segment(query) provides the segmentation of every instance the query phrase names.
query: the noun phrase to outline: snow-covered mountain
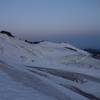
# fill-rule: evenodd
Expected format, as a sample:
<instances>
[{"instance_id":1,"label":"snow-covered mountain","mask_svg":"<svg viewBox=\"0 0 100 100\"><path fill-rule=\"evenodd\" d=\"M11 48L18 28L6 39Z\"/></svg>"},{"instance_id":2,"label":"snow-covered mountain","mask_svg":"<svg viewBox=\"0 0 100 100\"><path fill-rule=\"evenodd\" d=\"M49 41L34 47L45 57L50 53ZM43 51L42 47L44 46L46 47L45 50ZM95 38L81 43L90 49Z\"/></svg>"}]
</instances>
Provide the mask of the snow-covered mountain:
<instances>
[{"instance_id":1,"label":"snow-covered mountain","mask_svg":"<svg viewBox=\"0 0 100 100\"><path fill-rule=\"evenodd\" d=\"M71 45L66 43L54 43L46 41L38 43L39 44L31 44L26 42L22 40L17 39L16 37L12 37L5 34L0 33L0 100L89 100L87 99L94 100L100 100L100 61L93 58L92 58L90 54Z\"/></svg>"}]
</instances>

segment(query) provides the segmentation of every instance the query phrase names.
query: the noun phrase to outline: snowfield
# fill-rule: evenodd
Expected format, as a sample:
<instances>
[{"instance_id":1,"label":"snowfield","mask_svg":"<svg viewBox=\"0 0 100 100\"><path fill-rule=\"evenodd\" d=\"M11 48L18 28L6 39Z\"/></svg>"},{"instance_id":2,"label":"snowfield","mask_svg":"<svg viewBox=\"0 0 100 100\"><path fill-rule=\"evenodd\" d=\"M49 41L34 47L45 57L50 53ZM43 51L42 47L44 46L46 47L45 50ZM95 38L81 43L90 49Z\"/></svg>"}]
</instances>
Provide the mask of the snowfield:
<instances>
[{"instance_id":1,"label":"snowfield","mask_svg":"<svg viewBox=\"0 0 100 100\"><path fill-rule=\"evenodd\" d=\"M90 54L71 45L66 43L54 43L46 41L42 42L38 44L31 44L23 41L16 38L7 36L6 34L1 34L0 32L0 100L100 100L100 60L99 60L92 58Z\"/></svg>"}]
</instances>

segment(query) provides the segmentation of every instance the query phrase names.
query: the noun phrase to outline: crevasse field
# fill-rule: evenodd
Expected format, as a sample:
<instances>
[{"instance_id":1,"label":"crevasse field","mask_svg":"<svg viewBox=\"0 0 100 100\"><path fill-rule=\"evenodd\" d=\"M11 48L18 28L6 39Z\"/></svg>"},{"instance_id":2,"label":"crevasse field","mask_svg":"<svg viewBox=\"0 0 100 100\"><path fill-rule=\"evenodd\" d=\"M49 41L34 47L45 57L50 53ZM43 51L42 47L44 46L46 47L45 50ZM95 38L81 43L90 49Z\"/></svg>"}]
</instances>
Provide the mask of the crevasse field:
<instances>
[{"instance_id":1,"label":"crevasse field","mask_svg":"<svg viewBox=\"0 0 100 100\"><path fill-rule=\"evenodd\" d=\"M100 100L100 60L95 60L97 59L92 58L90 54L82 50L76 48L66 43L54 43L46 41L45 42L41 42L38 44L30 44L16 38L10 37L5 34L0 34L0 100Z\"/></svg>"}]
</instances>

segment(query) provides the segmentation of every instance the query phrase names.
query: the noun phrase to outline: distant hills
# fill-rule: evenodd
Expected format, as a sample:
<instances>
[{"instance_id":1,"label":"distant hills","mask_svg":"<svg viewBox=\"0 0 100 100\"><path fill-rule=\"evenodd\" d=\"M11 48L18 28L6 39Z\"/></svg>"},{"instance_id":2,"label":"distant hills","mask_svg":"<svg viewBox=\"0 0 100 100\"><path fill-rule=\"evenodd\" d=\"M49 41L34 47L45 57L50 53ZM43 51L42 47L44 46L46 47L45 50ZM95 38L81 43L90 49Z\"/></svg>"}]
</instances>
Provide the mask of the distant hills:
<instances>
[{"instance_id":1,"label":"distant hills","mask_svg":"<svg viewBox=\"0 0 100 100\"><path fill-rule=\"evenodd\" d=\"M86 51L90 53L91 53L92 57L97 58L95 59L100 59L100 50L98 49L92 49L88 48L90 49L83 49Z\"/></svg>"}]
</instances>

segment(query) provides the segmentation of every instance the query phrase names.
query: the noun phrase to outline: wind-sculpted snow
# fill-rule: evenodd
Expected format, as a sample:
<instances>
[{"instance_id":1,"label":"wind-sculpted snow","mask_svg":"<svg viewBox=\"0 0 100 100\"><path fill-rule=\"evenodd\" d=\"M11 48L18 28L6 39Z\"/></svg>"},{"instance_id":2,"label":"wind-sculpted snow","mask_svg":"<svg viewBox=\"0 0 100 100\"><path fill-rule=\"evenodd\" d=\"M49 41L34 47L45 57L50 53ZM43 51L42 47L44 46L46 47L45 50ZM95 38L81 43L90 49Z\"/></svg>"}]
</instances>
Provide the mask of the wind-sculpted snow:
<instances>
[{"instance_id":1,"label":"wind-sculpted snow","mask_svg":"<svg viewBox=\"0 0 100 100\"><path fill-rule=\"evenodd\" d=\"M47 41L36 44L30 44L16 38L8 37L8 36L4 34L0 34L0 100L100 100L100 61L93 58L91 58L90 54L82 50L76 48L68 44L64 43L55 43L49 42Z\"/></svg>"}]
</instances>

